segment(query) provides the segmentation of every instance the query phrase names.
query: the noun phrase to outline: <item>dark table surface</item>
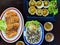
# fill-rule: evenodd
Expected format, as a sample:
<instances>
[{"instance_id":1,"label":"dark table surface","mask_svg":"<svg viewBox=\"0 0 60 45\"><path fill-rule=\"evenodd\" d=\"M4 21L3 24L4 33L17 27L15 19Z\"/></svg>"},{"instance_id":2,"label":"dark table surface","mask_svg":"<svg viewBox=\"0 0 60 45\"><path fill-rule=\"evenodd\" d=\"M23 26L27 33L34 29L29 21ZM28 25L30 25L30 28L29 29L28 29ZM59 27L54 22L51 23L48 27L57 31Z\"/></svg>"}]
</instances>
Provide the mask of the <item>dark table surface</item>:
<instances>
[{"instance_id":1,"label":"dark table surface","mask_svg":"<svg viewBox=\"0 0 60 45\"><path fill-rule=\"evenodd\" d=\"M22 9L24 9L23 4L23 0L0 0L0 16L4 10L9 7L14 7L18 9L19 9L22 14L24 18L25 22L27 21L25 15L27 14L24 14L24 10ZM59 0L58 0L58 4L59 12L57 16L56 17L56 21L51 23L55 24L54 25L54 29L50 32L53 33L55 37L53 42L49 43L44 40L42 44L43 45L60 45L60 34L59 36L60 32L60 28L59 30L60 26L60 7L59 9L60 5L59 6L60 2ZM3 40L2 39L0 36L0 45L15 45L16 43L17 42L10 44L8 43ZM20 40L24 41L22 37L23 37L23 33L21 37L18 41L20 41ZM49 33L45 31L45 35L47 33ZM46 22L41 22L43 24Z\"/></svg>"}]
</instances>

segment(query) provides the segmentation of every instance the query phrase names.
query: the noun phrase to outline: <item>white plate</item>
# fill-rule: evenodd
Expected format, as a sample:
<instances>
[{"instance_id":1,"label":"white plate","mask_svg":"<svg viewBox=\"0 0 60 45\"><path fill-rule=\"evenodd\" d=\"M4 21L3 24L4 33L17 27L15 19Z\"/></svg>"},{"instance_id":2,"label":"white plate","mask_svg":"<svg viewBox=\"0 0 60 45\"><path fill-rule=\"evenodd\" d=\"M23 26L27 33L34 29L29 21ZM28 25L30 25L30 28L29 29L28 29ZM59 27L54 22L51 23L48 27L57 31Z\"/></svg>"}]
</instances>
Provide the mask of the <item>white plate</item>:
<instances>
[{"instance_id":1,"label":"white plate","mask_svg":"<svg viewBox=\"0 0 60 45\"><path fill-rule=\"evenodd\" d=\"M21 37L23 30L24 26L24 22L23 17L20 11L17 9L13 7L9 7L11 8L8 8L2 13L1 18L3 20L5 20L6 11L8 10L16 12L18 17L19 17L19 22L20 24L18 30L18 34L12 38L7 38L5 32L3 31L1 31L1 36L3 40L9 43L11 43L15 42Z\"/></svg>"}]
</instances>

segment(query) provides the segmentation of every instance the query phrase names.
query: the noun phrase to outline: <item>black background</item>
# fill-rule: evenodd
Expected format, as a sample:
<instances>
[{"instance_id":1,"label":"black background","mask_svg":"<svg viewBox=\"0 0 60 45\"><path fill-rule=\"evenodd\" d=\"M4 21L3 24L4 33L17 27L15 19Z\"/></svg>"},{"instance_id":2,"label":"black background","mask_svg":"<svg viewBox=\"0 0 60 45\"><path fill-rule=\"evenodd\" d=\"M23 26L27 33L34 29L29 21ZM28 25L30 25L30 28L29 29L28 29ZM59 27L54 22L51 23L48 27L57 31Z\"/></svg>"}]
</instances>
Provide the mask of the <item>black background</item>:
<instances>
[{"instance_id":1,"label":"black background","mask_svg":"<svg viewBox=\"0 0 60 45\"><path fill-rule=\"evenodd\" d=\"M24 10L22 9L24 9L23 4L24 6L23 1L24 0L0 0L0 15L1 15L3 11L7 8L11 7L15 7L15 8L19 9L22 14L24 18L25 23L27 20L25 19L28 19L24 16L27 14L24 14ZM60 7L59 9L60 5L59 6L60 2L59 0L58 1L58 6L59 12L56 17L56 21L51 23L55 24L54 25L54 29L50 32L53 33L55 37L53 42L49 43L44 40L42 44L43 45L59 45L60 43L60 15L59 17L60 13ZM5 42L5 40L4 42L0 36L0 45L15 45L16 43L17 42L10 44ZM23 38L23 33L21 37L18 41L22 40L23 41L24 41ZM45 31L45 35L47 33L49 33ZM41 22L43 24L46 22Z\"/></svg>"}]
</instances>

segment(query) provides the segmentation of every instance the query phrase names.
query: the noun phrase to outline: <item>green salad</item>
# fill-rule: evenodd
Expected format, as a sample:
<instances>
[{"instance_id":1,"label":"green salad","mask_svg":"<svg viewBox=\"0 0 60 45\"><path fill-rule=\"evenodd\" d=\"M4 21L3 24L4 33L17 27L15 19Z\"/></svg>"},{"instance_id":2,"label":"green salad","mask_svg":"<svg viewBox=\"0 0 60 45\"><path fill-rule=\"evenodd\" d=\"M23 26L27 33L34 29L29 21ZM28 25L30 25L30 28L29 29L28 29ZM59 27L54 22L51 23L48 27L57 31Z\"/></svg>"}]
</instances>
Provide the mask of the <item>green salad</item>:
<instances>
[{"instance_id":1,"label":"green salad","mask_svg":"<svg viewBox=\"0 0 60 45\"><path fill-rule=\"evenodd\" d=\"M57 4L57 0L51 0L50 3L50 4L48 8L48 9L50 13L51 14L52 14L56 15L58 12Z\"/></svg>"},{"instance_id":2,"label":"green salad","mask_svg":"<svg viewBox=\"0 0 60 45\"><path fill-rule=\"evenodd\" d=\"M7 25L6 27L6 22L4 20L0 20L0 30L2 31L6 31Z\"/></svg>"}]
</instances>

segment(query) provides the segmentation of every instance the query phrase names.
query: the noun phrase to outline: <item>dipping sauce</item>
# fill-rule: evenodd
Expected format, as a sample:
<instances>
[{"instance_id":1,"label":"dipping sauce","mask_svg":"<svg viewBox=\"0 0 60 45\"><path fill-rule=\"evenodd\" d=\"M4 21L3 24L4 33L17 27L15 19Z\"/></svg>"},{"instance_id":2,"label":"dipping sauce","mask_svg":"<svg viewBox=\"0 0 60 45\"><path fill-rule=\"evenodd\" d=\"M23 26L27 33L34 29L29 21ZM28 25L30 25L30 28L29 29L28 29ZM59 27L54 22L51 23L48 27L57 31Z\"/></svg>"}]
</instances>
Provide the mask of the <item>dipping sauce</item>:
<instances>
[{"instance_id":1,"label":"dipping sauce","mask_svg":"<svg viewBox=\"0 0 60 45\"><path fill-rule=\"evenodd\" d=\"M47 33L45 36L45 40L48 42L52 42L54 39L54 35L51 33Z\"/></svg>"},{"instance_id":2,"label":"dipping sauce","mask_svg":"<svg viewBox=\"0 0 60 45\"><path fill-rule=\"evenodd\" d=\"M23 41L19 41L15 44L18 45L25 45Z\"/></svg>"},{"instance_id":3,"label":"dipping sauce","mask_svg":"<svg viewBox=\"0 0 60 45\"><path fill-rule=\"evenodd\" d=\"M47 31L51 31L53 28L53 24L50 22L46 22L44 25L44 29Z\"/></svg>"}]
</instances>

